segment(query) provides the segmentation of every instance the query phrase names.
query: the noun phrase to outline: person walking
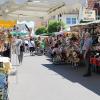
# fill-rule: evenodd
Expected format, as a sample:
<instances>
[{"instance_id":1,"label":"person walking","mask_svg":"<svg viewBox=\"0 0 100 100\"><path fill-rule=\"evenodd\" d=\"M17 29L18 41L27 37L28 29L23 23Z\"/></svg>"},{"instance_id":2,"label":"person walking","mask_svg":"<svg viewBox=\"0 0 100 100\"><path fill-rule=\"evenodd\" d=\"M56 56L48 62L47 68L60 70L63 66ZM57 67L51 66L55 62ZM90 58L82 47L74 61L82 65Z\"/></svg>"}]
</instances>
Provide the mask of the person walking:
<instances>
[{"instance_id":1,"label":"person walking","mask_svg":"<svg viewBox=\"0 0 100 100\"><path fill-rule=\"evenodd\" d=\"M28 43L30 51L30 55L33 56L34 55L35 47L35 43L33 39L30 39L29 43Z\"/></svg>"},{"instance_id":2,"label":"person walking","mask_svg":"<svg viewBox=\"0 0 100 100\"><path fill-rule=\"evenodd\" d=\"M23 41L20 47L20 63L22 64L24 54L25 50L25 45Z\"/></svg>"},{"instance_id":3,"label":"person walking","mask_svg":"<svg viewBox=\"0 0 100 100\"><path fill-rule=\"evenodd\" d=\"M91 75L91 67L90 63L91 49L92 45L93 41L92 42L92 37L90 37L90 35L87 31L84 35L84 43L82 48L83 54L84 59L86 67L87 67L87 71L85 75L84 73L84 77L92 76Z\"/></svg>"},{"instance_id":4,"label":"person walking","mask_svg":"<svg viewBox=\"0 0 100 100\"><path fill-rule=\"evenodd\" d=\"M20 36L17 36L16 42L15 46L16 44L16 54L18 57L19 64L21 64L23 60L23 54L24 50L22 38L21 40Z\"/></svg>"},{"instance_id":5,"label":"person walking","mask_svg":"<svg viewBox=\"0 0 100 100\"><path fill-rule=\"evenodd\" d=\"M28 40L24 40L25 48L25 52L28 53L29 51Z\"/></svg>"}]
</instances>

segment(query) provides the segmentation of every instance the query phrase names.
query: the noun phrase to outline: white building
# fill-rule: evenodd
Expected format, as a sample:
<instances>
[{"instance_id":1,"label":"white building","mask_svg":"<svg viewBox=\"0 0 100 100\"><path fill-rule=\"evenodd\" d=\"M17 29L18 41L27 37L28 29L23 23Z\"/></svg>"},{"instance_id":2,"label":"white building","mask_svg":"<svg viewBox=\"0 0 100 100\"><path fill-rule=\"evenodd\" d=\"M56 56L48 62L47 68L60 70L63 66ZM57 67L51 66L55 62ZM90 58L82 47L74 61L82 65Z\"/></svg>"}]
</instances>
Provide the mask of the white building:
<instances>
[{"instance_id":1,"label":"white building","mask_svg":"<svg viewBox=\"0 0 100 100\"><path fill-rule=\"evenodd\" d=\"M75 13L69 14L71 13L63 15L62 14L62 18L61 18L63 22L69 26L71 26L75 24L78 24L79 23L78 14L73 14Z\"/></svg>"},{"instance_id":2,"label":"white building","mask_svg":"<svg viewBox=\"0 0 100 100\"><path fill-rule=\"evenodd\" d=\"M49 14L49 20L53 20L54 19L59 21L63 21L67 26L71 26L79 23L79 12L78 8L72 9L74 8L70 9L67 9L66 5L64 5L64 6L56 10Z\"/></svg>"},{"instance_id":3,"label":"white building","mask_svg":"<svg viewBox=\"0 0 100 100\"><path fill-rule=\"evenodd\" d=\"M53 9L52 8L49 14L49 20L55 19L61 21L62 21L68 26L70 26L80 23L80 15L79 17L80 9L83 7L81 6L86 6L87 2L87 0L65 0L65 3L61 5L57 8L57 7Z\"/></svg>"},{"instance_id":4,"label":"white building","mask_svg":"<svg viewBox=\"0 0 100 100\"><path fill-rule=\"evenodd\" d=\"M95 9L94 11L91 7L89 10L89 5L91 5L91 2L88 1L94 1L92 0L74 0L74 3L73 0L67 0L67 2L66 2L57 8L51 9L50 13L49 14L49 20L55 19L61 21L63 21L66 25L70 26L80 23L82 21L92 21L96 20L96 16Z\"/></svg>"},{"instance_id":5,"label":"white building","mask_svg":"<svg viewBox=\"0 0 100 100\"><path fill-rule=\"evenodd\" d=\"M37 19L38 18L42 17L47 20L48 18L48 20L53 19L61 20L65 23L70 26L75 24L79 23L79 10L81 6L82 2L82 0L37 0L39 1L35 0L2 0L5 1L1 6L0 14L3 19L5 17L2 17L6 15L6 17L10 20L26 20L28 21Z\"/></svg>"}]
</instances>

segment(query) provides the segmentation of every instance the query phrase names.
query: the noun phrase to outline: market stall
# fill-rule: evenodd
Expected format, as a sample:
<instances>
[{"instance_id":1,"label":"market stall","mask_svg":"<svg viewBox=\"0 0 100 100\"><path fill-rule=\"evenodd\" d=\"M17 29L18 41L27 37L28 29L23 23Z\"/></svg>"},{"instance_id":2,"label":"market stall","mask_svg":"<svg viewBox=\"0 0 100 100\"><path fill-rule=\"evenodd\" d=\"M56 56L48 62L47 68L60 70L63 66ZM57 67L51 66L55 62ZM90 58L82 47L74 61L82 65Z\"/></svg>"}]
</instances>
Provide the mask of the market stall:
<instances>
[{"instance_id":1,"label":"market stall","mask_svg":"<svg viewBox=\"0 0 100 100\"><path fill-rule=\"evenodd\" d=\"M11 35L9 30L5 28L2 29L1 27L0 32L0 100L8 100L8 75L11 71L12 70L12 66L10 61L11 53L11 49L12 35Z\"/></svg>"},{"instance_id":2,"label":"market stall","mask_svg":"<svg viewBox=\"0 0 100 100\"><path fill-rule=\"evenodd\" d=\"M9 100L8 95L8 75L11 71L12 67L10 60L8 57L4 57L0 56L0 100Z\"/></svg>"},{"instance_id":3,"label":"market stall","mask_svg":"<svg viewBox=\"0 0 100 100\"><path fill-rule=\"evenodd\" d=\"M50 52L51 54L53 63L56 64L67 64L69 63L76 68L78 65L80 60L79 55L79 46L80 36L78 32L73 32L75 31L71 32L67 32L63 31L65 32L56 32L55 35L54 35L48 38L50 39L48 39L49 43L48 41L49 47L49 51L52 51Z\"/></svg>"},{"instance_id":4,"label":"market stall","mask_svg":"<svg viewBox=\"0 0 100 100\"><path fill-rule=\"evenodd\" d=\"M80 30L81 36L83 36L85 32L89 32L91 37L92 37L93 43L92 44L91 53L90 58L91 56L90 61L90 63L93 68L92 67L93 71L99 72L100 70L100 20L96 20L96 21L91 22L77 25L72 27L71 29L73 30L77 29Z\"/></svg>"},{"instance_id":5,"label":"market stall","mask_svg":"<svg viewBox=\"0 0 100 100\"><path fill-rule=\"evenodd\" d=\"M93 30L90 30L92 38L93 38L93 42L92 51L90 62L94 69L94 71L99 72L100 72L100 20L96 21L89 23L89 26L92 26L89 28ZM92 31L92 32L91 33L91 31Z\"/></svg>"}]
</instances>

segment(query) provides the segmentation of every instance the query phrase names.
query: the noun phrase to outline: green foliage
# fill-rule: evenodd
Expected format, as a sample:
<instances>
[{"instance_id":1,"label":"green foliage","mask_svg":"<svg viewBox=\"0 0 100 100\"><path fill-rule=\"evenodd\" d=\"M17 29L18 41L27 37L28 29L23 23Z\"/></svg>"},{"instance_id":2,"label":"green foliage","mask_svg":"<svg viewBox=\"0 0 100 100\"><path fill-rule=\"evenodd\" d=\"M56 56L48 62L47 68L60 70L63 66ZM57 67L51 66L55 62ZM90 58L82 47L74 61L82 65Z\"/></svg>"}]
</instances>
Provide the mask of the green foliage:
<instances>
[{"instance_id":1,"label":"green foliage","mask_svg":"<svg viewBox=\"0 0 100 100\"><path fill-rule=\"evenodd\" d=\"M47 33L47 28L45 27L41 27L39 28L35 31L36 36L37 35L40 35L46 33Z\"/></svg>"},{"instance_id":2,"label":"green foliage","mask_svg":"<svg viewBox=\"0 0 100 100\"><path fill-rule=\"evenodd\" d=\"M54 20L55 21L50 21L48 27L48 33L59 32L61 29L61 27L64 28L64 23L62 21L58 21Z\"/></svg>"}]
</instances>

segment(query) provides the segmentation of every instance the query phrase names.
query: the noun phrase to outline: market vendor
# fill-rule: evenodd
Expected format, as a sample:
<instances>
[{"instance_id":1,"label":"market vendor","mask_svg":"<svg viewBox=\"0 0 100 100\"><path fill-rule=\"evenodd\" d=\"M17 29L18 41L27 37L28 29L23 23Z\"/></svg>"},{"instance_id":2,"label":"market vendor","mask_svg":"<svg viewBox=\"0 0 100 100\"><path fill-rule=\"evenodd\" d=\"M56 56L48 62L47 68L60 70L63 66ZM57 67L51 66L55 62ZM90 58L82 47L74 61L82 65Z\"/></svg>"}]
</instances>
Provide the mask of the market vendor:
<instances>
[{"instance_id":1,"label":"market vendor","mask_svg":"<svg viewBox=\"0 0 100 100\"><path fill-rule=\"evenodd\" d=\"M87 67L87 71L85 75L84 76L84 77L91 76L91 66L89 62L90 62L90 56L92 44L93 40L92 42L92 37L90 37L90 35L87 31L84 35L84 43L82 48L83 52L83 55L86 67Z\"/></svg>"}]
</instances>

